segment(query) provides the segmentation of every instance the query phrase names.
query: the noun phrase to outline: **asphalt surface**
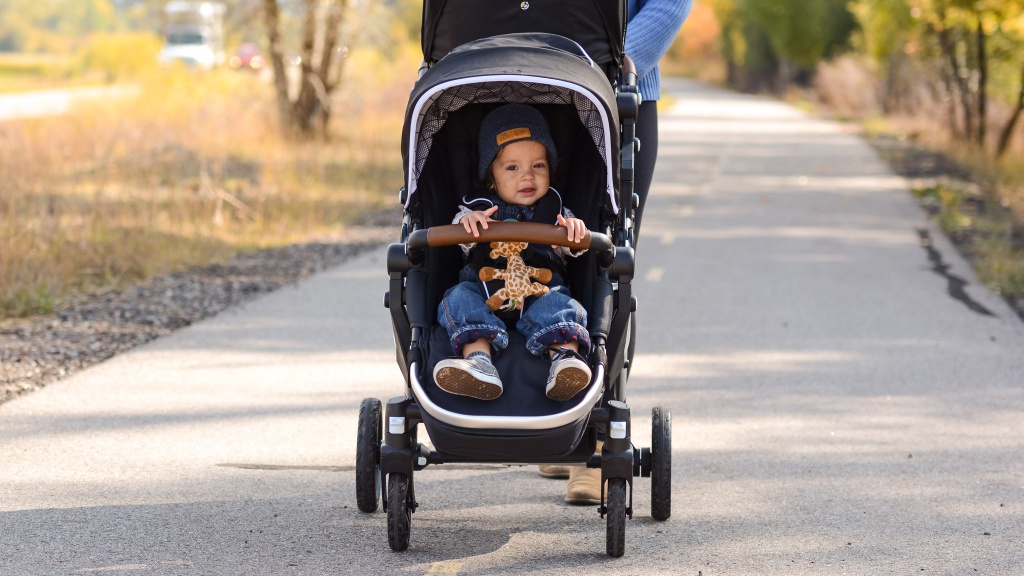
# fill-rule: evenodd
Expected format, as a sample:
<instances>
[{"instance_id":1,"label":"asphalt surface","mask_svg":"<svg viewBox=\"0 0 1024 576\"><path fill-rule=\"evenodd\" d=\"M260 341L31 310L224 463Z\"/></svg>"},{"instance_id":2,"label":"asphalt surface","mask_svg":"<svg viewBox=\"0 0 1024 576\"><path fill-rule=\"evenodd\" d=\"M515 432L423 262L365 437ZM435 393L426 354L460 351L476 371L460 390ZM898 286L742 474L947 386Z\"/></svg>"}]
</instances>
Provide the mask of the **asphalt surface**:
<instances>
[{"instance_id":1,"label":"asphalt surface","mask_svg":"<svg viewBox=\"0 0 1024 576\"><path fill-rule=\"evenodd\" d=\"M604 555L605 525L593 508L563 505L563 482L540 478L532 468L431 467L415 475L420 509L412 517L412 545L402 554L388 549L384 515L358 512L354 490L356 414L363 397L388 398L402 393L387 313L380 300L387 286L383 249L227 312L0 407L0 576L71 574L687 574L1022 574L1024 565L1024 325L1000 299L983 286L866 144L837 124L815 120L783 104L679 81L665 84L674 104L662 109L660 159L638 256L639 346L629 394L635 442L649 446L651 406L672 407L674 449L672 518L660 524L649 517L649 484L638 478L623 559Z\"/></svg>"}]
</instances>

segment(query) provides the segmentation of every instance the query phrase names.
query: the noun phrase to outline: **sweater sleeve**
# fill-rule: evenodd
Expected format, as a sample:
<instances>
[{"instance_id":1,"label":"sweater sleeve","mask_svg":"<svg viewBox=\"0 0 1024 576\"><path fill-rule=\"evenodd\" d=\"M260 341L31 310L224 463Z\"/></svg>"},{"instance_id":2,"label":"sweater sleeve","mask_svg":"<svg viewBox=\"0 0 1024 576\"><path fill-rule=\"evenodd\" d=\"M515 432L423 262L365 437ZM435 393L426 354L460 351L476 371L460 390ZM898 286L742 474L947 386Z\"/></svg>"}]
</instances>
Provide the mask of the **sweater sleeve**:
<instances>
[{"instance_id":1,"label":"sweater sleeve","mask_svg":"<svg viewBox=\"0 0 1024 576\"><path fill-rule=\"evenodd\" d=\"M453 219L452 224L459 224L464 217L473 210L460 204L458 211ZM459 244L462 250L464 255L468 255L470 251L477 243L470 243L468 244Z\"/></svg>"},{"instance_id":2,"label":"sweater sleeve","mask_svg":"<svg viewBox=\"0 0 1024 576\"><path fill-rule=\"evenodd\" d=\"M628 23L624 49L636 66L639 78L643 78L655 68L663 55L667 52L691 10L693 0L648 0Z\"/></svg>"},{"instance_id":3,"label":"sweater sleeve","mask_svg":"<svg viewBox=\"0 0 1024 576\"><path fill-rule=\"evenodd\" d=\"M586 249L576 250L572 250L570 247L558 246L555 249L555 253L560 256L564 265L567 255L576 258L588 251ZM567 207L563 207L563 216L566 218L576 218L575 214Z\"/></svg>"}]
</instances>

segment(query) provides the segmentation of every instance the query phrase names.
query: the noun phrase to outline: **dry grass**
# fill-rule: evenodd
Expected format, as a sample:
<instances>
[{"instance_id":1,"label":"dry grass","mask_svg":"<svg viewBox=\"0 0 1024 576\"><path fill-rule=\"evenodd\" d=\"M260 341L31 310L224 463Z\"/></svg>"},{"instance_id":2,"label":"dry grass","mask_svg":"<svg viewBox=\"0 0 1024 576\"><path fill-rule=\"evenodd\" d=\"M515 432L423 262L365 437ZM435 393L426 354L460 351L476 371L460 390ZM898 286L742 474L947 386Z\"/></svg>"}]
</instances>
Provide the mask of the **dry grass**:
<instances>
[{"instance_id":1,"label":"dry grass","mask_svg":"<svg viewBox=\"0 0 1024 576\"><path fill-rule=\"evenodd\" d=\"M964 252L972 262L981 281L998 293L1016 301L1024 297L1024 248L1013 213L1001 205L986 201L975 186L960 181L945 181L940 183L914 187L913 192L934 215L940 227Z\"/></svg>"},{"instance_id":2,"label":"dry grass","mask_svg":"<svg viewBox=\"0 0 1024 576\"><path fill-rule=\"evenodd\" d=\"M15 53L0 53L0 84L5 92L10 92L51 88L69 85L69 71L72 65L70 56L61 56ZM76 84L85 83L85 79L75 80Z\"/></svg>"},{"instance_id":3,"label":"dry grass","mask_svg":"<svg viewBox=\"0 0 1024 576\"><path fill-rule=\"evenodd\" d=\"M946 122L936 122L935 118L946 118L945 111L936 106L914 115L901 114L888 117L880 129L908 138L925 147L941 152L969 170L974 176L975 182L985 200L1010 210L1015 232L1024 235L1024 130L1019 131L1011 148L1002 158L996 159L991 153L979 150L976 146L967 144L953 138L946 127ZM990 133L997 133L1001 126L991 122Z\"/></svg>"},{"instance_id":4,"label":"dry grass","mask_svg":"<svg viewBox=\"0 0 1024 576\"><path fill-rule=\"evenodd\" d=\"M415 61L398 60L384 70L376 60L371 65L387 74L368 74L356 60L349 67L361 73L338 97L329 142L299 143L279 139L271 87L254 75L224 71L196 75L183 70L152 71L139 79L137 96L83 105L64 117L0 123L0 318L45 312L78 293L119 287L148 276L223 259L236 251L332 237L357 216L392 201L402 180L399 141L406 98L415 74ZM372 89L373 99L359 97Z\"/></svg>"}]
</instances>

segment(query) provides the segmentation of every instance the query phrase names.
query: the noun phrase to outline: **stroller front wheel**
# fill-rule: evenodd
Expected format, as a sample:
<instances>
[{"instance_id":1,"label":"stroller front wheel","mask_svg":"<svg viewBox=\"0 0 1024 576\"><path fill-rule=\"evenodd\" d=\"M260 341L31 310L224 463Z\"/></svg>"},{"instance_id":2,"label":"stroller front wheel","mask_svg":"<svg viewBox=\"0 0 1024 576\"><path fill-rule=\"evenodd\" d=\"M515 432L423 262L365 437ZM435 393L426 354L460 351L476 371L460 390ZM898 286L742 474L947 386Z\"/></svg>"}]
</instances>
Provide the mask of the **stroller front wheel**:
<instances>
[{"instance_id":1,"label":"stroller front wheel","mask_svg":"<svg viewBox=\"0 0 1024 576\"><path fill-rule=\"evenodd\" d=\"M606 550L607 554L612 557L619 557L623 556L625 549L626 496L627 488L627 481L622 478L612 478L608 480L606 513L607 517Z\"/></svg>"},{"instance_id":2,"label":"stroller front wheel","mask_svg":"<svg viewBox=\"0 0 1024 576\"><path fill-rule=\"evenodd\" d=\"M390 548L394 551L403 551L407 549L410 543L411 521L411 509L409 505L409 477L404 474L397 473L389 475L388 486L387 516L388 528L388 540Z\"/></svg>"}]
</instances>

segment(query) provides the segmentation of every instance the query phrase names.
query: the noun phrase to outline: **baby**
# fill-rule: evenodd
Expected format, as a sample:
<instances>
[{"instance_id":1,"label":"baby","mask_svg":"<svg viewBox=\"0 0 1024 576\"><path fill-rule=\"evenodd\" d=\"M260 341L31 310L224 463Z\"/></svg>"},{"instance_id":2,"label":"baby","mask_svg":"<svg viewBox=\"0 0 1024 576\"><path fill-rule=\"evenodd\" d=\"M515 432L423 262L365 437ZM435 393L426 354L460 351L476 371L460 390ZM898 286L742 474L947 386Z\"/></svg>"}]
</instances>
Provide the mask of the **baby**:
<instances>
[{"instance_id":1,"label":"baby","mask_svg":"<svg viewBox=\"0 0 1024 576\"><path fill-rule=\"evenodd\" d=\"M568 242L580 242L586 234L586 225L562 205L559 193L548 185L557 160L557 153L545 119L538 110L528 105L508 104L491 111L482 121L479 139L479 175L487 188L487 193L476 199L465 198L454 220L476 237L493 221L548 222L566 227ZM567 248L533 244L522 253L528 265L552 270L547 293L521 302L511 302L499 313L527 338L526 347L533 355L543 355L552 362L544 391L554 401L566 401L588 386L592 374L586 360L590 346L586 311L571 295L564 281L566 256L579 256L583 251L572 251ZM479 268L493 265L488 244L463 245L468 261L460 274L460 282L447 291L438 308L438 318L448 332L456 357L440 361L434 369L434 379L443 391L490 401L500 396L503 389L499 375L492 362L492 354L506 347L509 341L505 323L486 303L489 288L479 278Z\"/></svg>"}]
</instances>

